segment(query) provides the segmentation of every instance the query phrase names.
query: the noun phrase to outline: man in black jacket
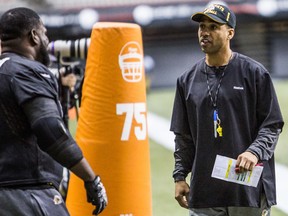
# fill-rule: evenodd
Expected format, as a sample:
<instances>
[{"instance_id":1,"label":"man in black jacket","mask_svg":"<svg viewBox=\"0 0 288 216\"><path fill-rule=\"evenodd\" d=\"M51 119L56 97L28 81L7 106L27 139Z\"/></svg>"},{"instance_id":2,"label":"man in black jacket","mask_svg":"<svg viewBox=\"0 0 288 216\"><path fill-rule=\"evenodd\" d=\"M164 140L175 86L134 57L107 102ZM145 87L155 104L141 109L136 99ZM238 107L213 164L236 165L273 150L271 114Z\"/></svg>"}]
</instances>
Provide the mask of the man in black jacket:
<instances>
[{"instance_id":1,"label":"man in black jacket","mask_svg":"<svg viewBox=\"0 0 288 216\"><path fill-rule=\"evenodd\" d=\"M224 5L215 4L192 16L193 21L199 22L198 36L201 49L205 53L205 57L196 63L191 69L178 78L171 125L171 129L175 134L175 168L173 174L175 185L175 197L181 206L190 210L190 215L244 216L270 215L270 207L276 204L275 171L274 162L274 150L280 133L284 124L271 78L268 72L261 64L246 56L232 51L230 47L230 41L234 36L236 24L236 18L233 12ZM255 188L245 185L238 181L230 182L214 177L213 173L216 159L221 156L230 158L224 179L228 180L230 174L236 176L252 171L257 164L262 164L263 172L259 182ZM191 171L191 177L190 186L184 180ZM228 168L233 166L233 158L235 163L233 170Z\"/></svg>"},{"instance_id":2,"label":"man in black jacket","mask_svg":"<svg viewBox=\"0 0 288 216\"><path fill-rule=\"evenodd\" d=\"M49 41L46 34L46 30L38 14L27 8L14 8L4 13L0 20L0 34L2 53L0 60L0 162L0 215L10 216L33 215L44 215L63 216L69 214L59 192L55 189L59 187L59 166L61 165L69 169L84 181L88 200L97 207L92 214L98 215L107 205L107 198L105 189L98 175L96 175L83 155L80 149L64 124L62 118L62 111L57 92L58 88L55 78L47 67L50 61L47 49Z\"/></svg>"}]
</instances>

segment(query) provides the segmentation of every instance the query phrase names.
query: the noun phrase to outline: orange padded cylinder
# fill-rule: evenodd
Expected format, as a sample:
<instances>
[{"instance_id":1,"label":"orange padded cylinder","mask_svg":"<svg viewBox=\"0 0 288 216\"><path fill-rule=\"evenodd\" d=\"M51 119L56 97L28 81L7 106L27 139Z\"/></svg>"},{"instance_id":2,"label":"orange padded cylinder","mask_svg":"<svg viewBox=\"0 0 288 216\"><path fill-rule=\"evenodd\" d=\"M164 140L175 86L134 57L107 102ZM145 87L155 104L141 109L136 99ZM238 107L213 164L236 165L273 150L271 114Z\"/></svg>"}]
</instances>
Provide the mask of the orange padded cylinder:
<instances>
[{"instance_id":1,"label":"orange padded cylinder","mask_svg":"<svg viewBox=\"0 0 288 216\"><path fill-rule=\"evenodd\" d=\"M85 78L82 93L81 107L76 135L76 140L82 149L85 157L91 163L92 167L100 176L106 188L108 197L108 205L101 215L105 216L152 216L152 208L150 165L149 147L147 129L147 116L145 76L143 62L143 50L141 29L138 25L126 23L100 22L93 26L86 65ZM91 215L94 207L86 202L86 196L82 181L75 176L71 174L67 198L67 206L72 216L86 216Z\"/></svg>"}]
</instances>

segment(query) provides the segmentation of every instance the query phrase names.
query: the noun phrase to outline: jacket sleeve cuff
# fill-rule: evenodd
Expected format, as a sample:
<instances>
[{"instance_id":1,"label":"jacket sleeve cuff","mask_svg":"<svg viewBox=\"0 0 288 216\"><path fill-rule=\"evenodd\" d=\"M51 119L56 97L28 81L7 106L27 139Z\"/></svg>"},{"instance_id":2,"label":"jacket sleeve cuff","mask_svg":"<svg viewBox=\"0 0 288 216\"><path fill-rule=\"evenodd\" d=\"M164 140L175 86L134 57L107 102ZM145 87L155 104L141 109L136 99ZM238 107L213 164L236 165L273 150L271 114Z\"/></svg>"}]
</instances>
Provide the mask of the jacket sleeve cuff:
<instances>
[{"instance_id":1,"label":"jacket sleeve cuff","mask_svg":"<svg viewBox=\"0 0 288 216\"><path fill-rule=\"evenodd\" d=\"M185 177L183 176L176 176L175 178L174 176L174 181L175 183L181 181L185 181Z\"/></svg>"},{"instance_id":2,"label":"jacket sleeve cuff","mask_svg":"<svg viewBox=\"0 0 288 216\"><path fill-rule=\"evenodd\" d=\"M257 149L252 148L254 149L248 148L246 151L251 153L257 157L259 161L260 160L261 160L259 153L255 150Z\"/></svg>"}]
</instances>

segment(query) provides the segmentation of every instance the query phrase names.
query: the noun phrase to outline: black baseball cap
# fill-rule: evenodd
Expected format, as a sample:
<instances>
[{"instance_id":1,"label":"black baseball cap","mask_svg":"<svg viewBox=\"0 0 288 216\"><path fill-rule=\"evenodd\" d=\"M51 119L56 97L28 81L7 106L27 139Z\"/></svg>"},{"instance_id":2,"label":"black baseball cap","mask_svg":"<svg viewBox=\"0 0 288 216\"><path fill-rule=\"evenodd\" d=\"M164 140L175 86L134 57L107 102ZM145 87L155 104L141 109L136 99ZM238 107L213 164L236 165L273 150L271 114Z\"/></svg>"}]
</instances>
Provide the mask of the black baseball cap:
<instances>
[{"instance_id":1,"label":"black baseball cap","mask_svg":"<svg viewBox=\"0 0 288 216\"><path fill-rule=\"evenodd\" d=\"M228 8L227 6L218 4L213 4L206 8L205 8L203 12L198 12L192 15L191 18L193 21L200 22L202 21L203 16L205 16L209 18L218 23L222 24L226 24L231 27L235 29L236 25L236 17L233 11Z\"/></svg>"}]
</instances>

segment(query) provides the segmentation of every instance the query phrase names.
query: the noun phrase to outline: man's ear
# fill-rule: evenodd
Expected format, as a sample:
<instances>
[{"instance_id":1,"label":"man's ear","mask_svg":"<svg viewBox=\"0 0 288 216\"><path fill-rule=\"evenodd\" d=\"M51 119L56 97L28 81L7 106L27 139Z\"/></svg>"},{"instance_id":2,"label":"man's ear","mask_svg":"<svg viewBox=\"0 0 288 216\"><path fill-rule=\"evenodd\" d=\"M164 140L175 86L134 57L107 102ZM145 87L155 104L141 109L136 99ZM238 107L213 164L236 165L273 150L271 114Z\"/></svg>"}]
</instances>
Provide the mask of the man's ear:
<instances>
[{"instance_id":1,"label":"man's ear","mask_svg":"<svg viewBox=\"0 0 288 216\"><path fill-rule=\"evenodd\" d=\"M234 37L235 31L233 28L230 28L228 31L228 35L227 39L230 40Z\"/></svg>"},{"instance_id":2,"label":"man's ear","mask_svg":"<svg viewBox=\"0 0 288 216\"><path fill-rule=\"evenodd\" d=\"M36 45L40 43L40 39L36 30L37 29L32 29L30 33L30 37L32 38L30 38L32 43Z\"/></svg>"}]
</instances>

